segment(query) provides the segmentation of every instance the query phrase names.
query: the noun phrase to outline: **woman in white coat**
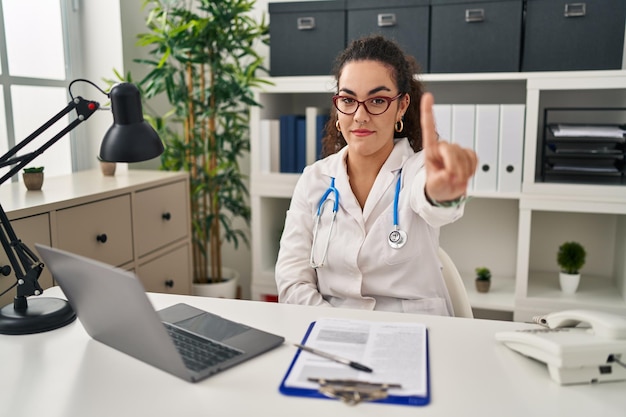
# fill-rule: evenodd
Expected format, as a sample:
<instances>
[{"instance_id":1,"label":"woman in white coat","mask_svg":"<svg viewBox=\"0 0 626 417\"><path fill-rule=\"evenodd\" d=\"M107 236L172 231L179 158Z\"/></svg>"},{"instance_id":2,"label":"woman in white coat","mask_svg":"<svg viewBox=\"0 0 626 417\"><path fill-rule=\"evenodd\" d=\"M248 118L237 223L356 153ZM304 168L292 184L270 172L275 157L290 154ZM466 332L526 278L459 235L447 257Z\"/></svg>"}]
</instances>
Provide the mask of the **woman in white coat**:
<instances>
[{"instance_id":1,"label":"woman in white coat","mask_svg":"<svg viewBox=\"0 0 626 417\"><path fill-rule=\"evenodd\" d=\"M454 314L437 255L440 227L462 217L468 181L475 172L477 161L475 152L438 139L432 111L433 97L422 91L421 83L414 78L418 66L395 43L379 36L355 40L338 58L335 73L338 93L332 98L334 106L323 143L325 158L305 168L296 186L286 218L276 268L276 279L280 302L442 315Z\"/></svg>"}]
</instances>

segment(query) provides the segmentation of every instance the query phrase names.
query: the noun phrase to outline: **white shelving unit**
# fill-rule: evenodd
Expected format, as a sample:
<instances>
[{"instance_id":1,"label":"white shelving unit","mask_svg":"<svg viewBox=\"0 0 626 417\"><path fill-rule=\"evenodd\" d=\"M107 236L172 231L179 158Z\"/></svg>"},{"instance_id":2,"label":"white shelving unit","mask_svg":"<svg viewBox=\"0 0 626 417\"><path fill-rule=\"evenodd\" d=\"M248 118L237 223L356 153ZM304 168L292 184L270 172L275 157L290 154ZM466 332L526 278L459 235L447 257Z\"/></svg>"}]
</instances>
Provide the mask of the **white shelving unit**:
<instances>
[{"instance_id":1,"label":"white shelving unit","mask_svg":"<svg viewBox=\"0 0 626 417\"><path fill-rule=\"evenodd\" d=\"M421 76L427 90L433 92L438 104L524 104L526 108L523 177L521 193L482 192L469 194L474 198L467 204L465 217L441 230L441 244L450 255L464 278L472 306L477 309L509 314L514 320L525 321L535 315L566 308L595 308L626 315L626 186L613 186L543 183L536 179L536 155L543 129L543 112L546 107L626 107L626 70L607 71L455 74L425 74ZM329 107L335 84L330 76L268 78L273 84L257 92L256 97L263 107L251 109L252 281L252 297L259 301L276 294L274 268L286 212L298 175L261 171L260 124L261 119L277 119L282 113L304 113L306 106ZM587 250L587 260L578 292L572 296L563 295L558 287L557 246L568 240L579 240ZM473 281L476 266L488 266L493 274L491 291L485 294L475 292Z\"/></svg>"}]
</instances>

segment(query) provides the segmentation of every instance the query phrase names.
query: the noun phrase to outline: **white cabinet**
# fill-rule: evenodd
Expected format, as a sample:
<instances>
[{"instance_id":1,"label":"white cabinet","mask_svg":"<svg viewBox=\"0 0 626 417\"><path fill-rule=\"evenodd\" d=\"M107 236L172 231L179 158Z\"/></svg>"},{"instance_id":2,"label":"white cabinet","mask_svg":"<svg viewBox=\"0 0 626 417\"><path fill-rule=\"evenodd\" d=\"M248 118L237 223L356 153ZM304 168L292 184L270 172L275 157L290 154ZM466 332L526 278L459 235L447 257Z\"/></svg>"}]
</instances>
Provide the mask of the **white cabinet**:
<instances>
[{"instance_id":1,"label":"white cabinet","mask_svg":"<svg viewBox=\"0 0 626 417\"><path fill-rule=\"evenodd\" d=\"M566 308L596 308L626 315L626 185L606 186L541 182L537 174L537 154L543 132L544 109L550 107L626 107L626 71L586 71L580 72L495 73L467 74L426 74L421 76L427 90L432 91L438 104L499 105L503 107L525 107L525 122L515 136L524 143L507 144L509 151L517 146L524 173L516 172L522 183L508 188L522 191L471 191L464 218L441 229L441 244L453 259L463 276L473 308L517 320L528 320L534 315ZM256 97L263 107L251 109L251 134L252 274L252 297L258 300L269 299L276 294L274 268L286 212L299 174L284 174L260 168L271 165L260 160L276 150L260 149L261 144L278 143L261 137L261 119L278 119L284 113L304 113L307 107L329 108L335 82L329 76L279 77L269 79L273 84L257 92ZM587 250L587 259L578 293L569 296L559 292L556 256L559 244L569 240L579 240ZM474 288L474 268L487 265L493 273L490 293L477 293Z\"/></svg>"},{"instance_id":2,"label":"white cabinet","mask_svg":"<svg viewBox=\"0 0 626 417\"><path fill-rule=\"evenodd\" d=\"M104 177L99 170L78 172L67 176L46 178L41 191L27 191L22 183L9 183L0 187L0 201L9 218L18 238L23 240L33 251L35 242L50 245L119 267L136 272L147 291L190 294L192 277L191 268L191 230L188 198L189 186L187 173L179 173L142 170L131 170ZM39 282L44 289L53 285L53 279L45 267ZM11 286L15 281L14 275L0 276L0 292ZM0 298L0 305L10 304L15 294L14 289ZM0 255L0 266L8 265L6 256L3 251Z\"/></svg>"}]
</instances>

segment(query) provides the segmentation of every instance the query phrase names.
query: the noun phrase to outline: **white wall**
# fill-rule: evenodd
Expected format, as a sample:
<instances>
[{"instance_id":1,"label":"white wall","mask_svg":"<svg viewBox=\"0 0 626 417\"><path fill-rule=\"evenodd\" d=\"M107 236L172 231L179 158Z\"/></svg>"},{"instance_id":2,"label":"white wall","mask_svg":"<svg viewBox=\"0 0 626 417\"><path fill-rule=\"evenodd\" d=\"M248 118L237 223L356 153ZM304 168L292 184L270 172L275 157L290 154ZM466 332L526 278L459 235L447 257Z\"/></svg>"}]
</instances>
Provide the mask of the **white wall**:
<instances>
[{"instance_id":1,"label":"white wall","mask_svg":"<svg viewBox=\"0 0 626 417\"><path fill-rule=\"evenodd\" d=\"M112 68L122 68L123 64L122 55L122 31L121 31L119 2L114 0L106 1L81 1L80 6L80 31L82 38L80 55L82 63L81 73L73 73L73 78L85 78L95 83L101 88L105 89L106 85L103 80L112 78ZM97 167L97 157L101 140L107 130L111 125L113 120L110 111L100 111L92 115L88 122L79 127L86 133L87 141L78 145L84 148L84 154L94 156L78 162L78 170ZM81 83L80 88L82 93L87 98L99 101L102 106L108 102L106 96L100 95L96 90Z\"/></svg>"}]
</instances>

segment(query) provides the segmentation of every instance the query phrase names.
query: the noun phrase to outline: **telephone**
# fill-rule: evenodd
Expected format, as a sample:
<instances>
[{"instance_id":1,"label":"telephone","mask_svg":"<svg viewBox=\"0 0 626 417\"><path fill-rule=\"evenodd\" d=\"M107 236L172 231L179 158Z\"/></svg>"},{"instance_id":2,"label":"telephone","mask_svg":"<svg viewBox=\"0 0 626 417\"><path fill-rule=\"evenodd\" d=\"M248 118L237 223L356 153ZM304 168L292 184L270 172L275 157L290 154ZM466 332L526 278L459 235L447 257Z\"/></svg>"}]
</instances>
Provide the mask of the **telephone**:
<instances>
[{"instance_id":1,"label":"telephone","mask_svg":"<svg viewBox=\"0 0 626 417\"><path fill-rule=\"evenodd\" d=\"M532 320L543 327L541 328L499 332L495 335L496 339L515 351L546 364L553 380L562 385L596 382L626 380L626 317L590 310L568 310L535 317Z\"/></svg>"}]
</instances>

